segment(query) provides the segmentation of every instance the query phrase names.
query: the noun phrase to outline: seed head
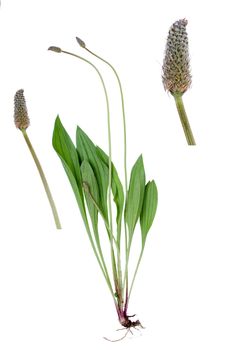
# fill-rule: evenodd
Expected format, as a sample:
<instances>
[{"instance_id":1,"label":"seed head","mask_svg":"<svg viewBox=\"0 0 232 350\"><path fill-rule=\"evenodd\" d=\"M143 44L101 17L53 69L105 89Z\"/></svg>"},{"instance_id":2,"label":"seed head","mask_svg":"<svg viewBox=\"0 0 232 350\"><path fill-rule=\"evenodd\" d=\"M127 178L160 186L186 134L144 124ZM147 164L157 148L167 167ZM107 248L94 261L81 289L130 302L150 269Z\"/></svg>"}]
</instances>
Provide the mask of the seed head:
<instances>
[{"instance_id":1,"label":"seed head","mask_svg":"<svg viewBox=\"0 0 232 350\"><path fill-rule=\"evenodd\" d=\"M14 121L17 128L22 129L27 129L30 124L30 120L28 114L26 103L24 96L24 91L25 90L21 89L17 91L14 98Z\"/></svg>"},{"instance_id":2,"label":"seed head","mask_svg":"<svg viewBox=\"0 0 232 350\"><path fill-rule=\"evenodd\" d=\"M186 27L188 22L185 18L177 21L171 26L169 31L167 40L164 60L162 70L163 68L163 75L162 77L165 90L169 91L173 94L175 93L179 93L183 94L190 87L192 78L190 72L190 63L188 43L188 36L186 31Z\"/></svg>"}]
</instances>

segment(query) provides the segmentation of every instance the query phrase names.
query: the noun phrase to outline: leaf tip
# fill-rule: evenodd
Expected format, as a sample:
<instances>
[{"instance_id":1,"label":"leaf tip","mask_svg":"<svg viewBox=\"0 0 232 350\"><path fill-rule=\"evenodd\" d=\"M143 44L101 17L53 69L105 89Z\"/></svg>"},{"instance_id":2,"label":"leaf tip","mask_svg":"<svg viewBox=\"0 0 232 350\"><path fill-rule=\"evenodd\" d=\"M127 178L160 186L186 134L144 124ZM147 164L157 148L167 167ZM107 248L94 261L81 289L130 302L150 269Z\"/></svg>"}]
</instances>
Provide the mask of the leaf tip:
<instances>
[{"instance_id":1,"label":"leaf tip","mask_svg":"<svg viewBox=\"0 0 232 350\"><path fill-rule=\"evenodd\" d=\"M138 162L142 164L143 166L144 164L143 156L141 153L140 156L138 158Z\"/></svg>"}]
</instances>

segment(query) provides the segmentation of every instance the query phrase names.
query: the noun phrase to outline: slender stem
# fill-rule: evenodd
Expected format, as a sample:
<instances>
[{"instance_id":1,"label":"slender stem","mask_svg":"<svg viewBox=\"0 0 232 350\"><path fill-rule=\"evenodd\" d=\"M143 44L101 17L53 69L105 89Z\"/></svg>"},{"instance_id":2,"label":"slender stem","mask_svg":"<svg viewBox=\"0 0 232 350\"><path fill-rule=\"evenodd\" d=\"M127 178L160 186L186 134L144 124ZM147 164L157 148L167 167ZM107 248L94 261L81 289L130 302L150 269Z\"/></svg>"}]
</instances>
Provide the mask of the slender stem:
<instances>
[{"instance_id":1,"label":"slender stem","mask_svg":"<svg viewBox=\"0 0 232 350\"><path fill-rule=\"evenodd\" d=\"M128 297L128 303L129 301L133 287L135 280L138 270L138 269L140 265L144 250L144 247L143 247L140 254L136 267L133 278L131 284Z\"/></svg>"},{"instance_id":2,"label":"slender stem","mask_svg":"<svg viewBox=\"0 0 232 350\"><path fill-rule=\"evenodd\" d=\"M27 134L26 129L21 129L23 135L27 145L29 149L37 168L43 184L49 203L50 204L54 219L55 223L57 229L61 229L61 226L57 210L47 181L41 165L33 147Z\"/></svg>"},{"instance_id":3,"label":"slender stem","mask_svg":"<svg viewBox=\"0 0 232 350\"><path fill-rule=\"evenodd\" d=\"M122 85L118 74L116 70L112 64L98 55L87 48L85 46L85 50L105 63L112 69L117 79L120 91L121 101L122 112L123 120L123 125L124 145L124 168L125 188L125 192L127 196L128 185L127 172L127 142L126 123L125 108L123 91L122 89Z\"/></svg>"},{"instance_id":4,"label":"slender stem","mask_svg":"<svg viewBox=\"0 0 232 350\"><path fill-rule=\"evenodd\" d=\"M127 312L129 299L128 298L129 283L128 278L129 273L128 269L129 263L130 247L130 243L126 251L126 257L125 268L124 279L123 286L123 290L125 294L124 311L125 315Z\"/></svg>"},{"instance_id":5,"label":"slender stem","mask_svg":"<svg viewBox=\"0 0 232 350\"><path fill-rule=\"evenodd\" d=\"M109 283L110 290L113 295L113 291L108 271L105 261L102 251L100 241L98 241L100 240L96 241L97 248L99 253L100 259L102 263L103 271L104 269L105 278L107 282L107 284Z\"/></svg>"},{"instance_id":6,"label":"slender stem","mask_svg":"<svg viewBox=\"0 0 232 350\"><path fill-rule=\"evenodd\" d=\"M113 265L113 272L115 280L115 285L117 285L117 274L115 261L113 245L113 232L112 213L111 193L112 183L112 150L111 131L110 115L109 106L109 102L107 98L107 120L108 136L108 140L109 158L108 165L109 169L108 186L108 198L109 218L109 226L111 234L110 233L111 249L111 253Z\"/></svg>"},{"instance_id":7,"label":"slender stem","mask_svg":"<svg viewBox=\"0 0 232 350\"><path fill-rule=\"evenodd\" d=\"M114 294L112 286L108 272L105 262L102 252L100 242L100 240L98 239L95 238L99 236L97 231L97 236L94 231L95 240L97 247L97 248L96 248L88 221L86 214L85 209L84 209L82 217L90 242L92 248L95 256L108 286L114 301L114 303L116 303ZM91 194L89 190L88 187L84 186L85 183L83 183L83 187L85 191L86 189L91 196ZM99 256L100 254L100 258Z\"/></svg>"},{"instance_id":8,"label":"slender stem","mask_svg":"<svg viewBox=\"0 0 232 350\"><path fill-rule=\"evenodd\" d=\"M84 222L89 239L93 250L96 258L98 262L100 268L102 272L108 286L111 294L113 298L113 299L115 303L115 298L111 283L108 273L107 269L105 269L105 263L103 260L101 263L101 261L98 254L94 243L87 219L84 219ZM100 255L101 257L101 252Z\"/></svg>"},{"instance_id":9,"label":"slender stem","mask_svg":"<svg viewBox=\"0 0 232 350\"><path fill-rule=\"evenodd\" d=\"M128 249L129 249L128 245L128 241L127 226L125 218L124 219L124 224L125 240L125 257L126 261L124 274L124 278L125 282L123 286L123 291L124 293L125 286L126 284L126 295L125 299L127 297L128 285L128 267L129 257L129 253Z\"/></svg>"},{"instance_id":10,"label":"slender stem","mask_svg":"<svg viewBox=\"0 0 232 350\"><path fill-rule=\"evenodd\" d=\"M87 183L83 182L83 187L90 197L94 205L101 216L105 224L107 231L110 237L110 229L108 223L105 218L105 217L92 194L89 188ZM107 279L110 280L108 270L105 261L102 251L99 237L99 233L98 230L96 231L94 231L95 238L96 243L99 254L104 268ZM92 229L94 230L94 228Z\"/></svg>"},{"instance_id":11,"label":"slender stem","mask_svg":"<svg viewBox=\"0 0 232 350\"><path fill-rule=\"evenodd\" d=\"M173 96L175 100L176 105L179 115L182 126L185 134L188 145L196 145L194 137L188 119L184 106L182 96L182 94L176 93L174 93Z\"/></svg>"},{"instance_id":12,"label":"slender stem","mask_svg":"<svg viewBox=\"0 0 232 350\"><path fill-rule=\"evenodd\" d=\"M132 242L130 238L127 248L126 253L125 270L124 276L123 287L123 291L125 291L125 311L127 311L128 303L129 299L128 301L129 284L128 278L129 272L128 270L129 266L129 261L131 245Z\"/></svg>"},{"instance_id":13,"label":"slender stem","mask_svg":"<svg viewBox=\"0 0 232 350\"><path fill-rule=\"evenodd\" d=\"M91 54L105 63L112 69L115 75L118 82L120 92L123 122L123 127L124 149L124 176L125 198L125 204L127 200L128 185L127 166L127 142L126 123L125 108L124 101L124 97L123 93L122 86L119 76L116 70L112 64L86 47L84 47L86 51L87 51ZM120 277L121 285L122 285L121 269L120 248L120 237L121 233L119 231L118 233L117 239L119 247L118 250L119 253L117 258L118 262L118 273ZM127 227L126 222L124 217L125 244L125 251L126 257L127 259L128 242L128 238ZM127 284L128 286L128 270L125 272Z\"/></svg>"},{"instance_id":14,"label":"slender stem","mask_svg":"<svg viewBox=\"0 0 232 350\"><path fill-rule=\"evenodd\" d=\"M108 190L108 197L109 215L110 237L111 253L112 267L115 284L118 278L117 273L115 266L116 266L115 259L113 244L113 236L112 217L111 196L112 171L112 159L111 138L110 117L109 102L107 90L102 76L100 72L96 66L91 62L83 57L69 52L67 51L61 50L60 52L76 57L92 66L94 68L98 75L101 81L104 91L106 101L107 109L107 117L108 131L109 153L109 172L108 185L109 183Z\"/></svg>"}]
</instances>

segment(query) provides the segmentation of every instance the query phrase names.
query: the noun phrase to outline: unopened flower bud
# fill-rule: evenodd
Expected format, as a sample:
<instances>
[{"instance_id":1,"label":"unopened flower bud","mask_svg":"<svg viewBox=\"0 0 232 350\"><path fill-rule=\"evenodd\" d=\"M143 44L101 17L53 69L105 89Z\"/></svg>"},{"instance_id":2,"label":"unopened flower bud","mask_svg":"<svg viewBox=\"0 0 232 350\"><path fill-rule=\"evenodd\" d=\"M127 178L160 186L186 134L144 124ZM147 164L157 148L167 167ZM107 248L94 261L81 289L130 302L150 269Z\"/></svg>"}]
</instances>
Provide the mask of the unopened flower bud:
<instances>
[{"instance_id":1,"label":"unopened flower bud","mask_svg":"<svg viewBox=\"0 0 232 350\"><path fill-rule=\"evenodd\" d=\"M188 36L186 31L186 27L188 22L186 19L182 19L175 22L170 28L167 40L164 60L162 70L163 68L163 75L162 77L165 90L169 91L173 94L178 93L182 94L190 87L192 78L190 72L190 63L188 43Z\"/></svg>"},{"instance_id":2,"label":"unopened flower bud","mask_svg":"<svg viewBox=\"0 0 232 350\"><path fill-rule=\"evenodd\" d=\"M76 37L76 39L78 43L82 48L86 48L86 45L84 41L78 37Z\"/></svg>"},{"instance_id":3,"label":"unopened flower bud","mask_svg":"<svg viewBox=\"0 0 232 350\"><path fill-rule=\"evenodd\" d=\"M14 98L14 121L17 128L22 129L27 129L30 124L30 120L28 114L26 103L24 96L24 91L25 90L21 89L17 91Z\"/></svg>"},{"instance_id":4,"label":"unopened flower bud","mask_svg":"<svg viewBox=\"0 0 232 350\"><path fill-rule=\"evenodd\" d=\"M59 53L63 52L62 51L61 48L54 46L50 46L48 49L48 50L53 51Z\"/></svg>"}]
</instances>

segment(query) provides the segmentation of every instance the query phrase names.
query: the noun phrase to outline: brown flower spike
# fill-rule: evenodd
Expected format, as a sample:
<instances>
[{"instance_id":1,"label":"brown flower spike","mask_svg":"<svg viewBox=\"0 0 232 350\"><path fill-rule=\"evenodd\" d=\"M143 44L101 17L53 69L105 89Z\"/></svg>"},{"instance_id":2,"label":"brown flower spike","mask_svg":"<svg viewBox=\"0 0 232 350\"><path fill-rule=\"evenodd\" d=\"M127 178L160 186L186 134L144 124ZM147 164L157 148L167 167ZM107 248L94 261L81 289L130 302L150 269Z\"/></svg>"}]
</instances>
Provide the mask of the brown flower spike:
<instances>
[{"instance_id":1,"label":"brown flower spike","mask_svg":"<svg viewBox=\"0 0 232 350\"><path fill-rule=\"evenodd\" d=\"M45 190L53 215L56 226L57 229L61 229L61 226L57 210L46 178L40 162L32 145L26 130L30 124L26 103L24 95L24 90L20 89L15 93L14 100L14 121L17 128L21 131L29 150L37 168Z\"/></svg>"},{"instance_id":2,"label":"brown flower spike","mask_svg":"<svg viewBox=\"0 0 232 350\"><path fill-rule=\"evenodd\" d=\"M188 36L186 31L186 27L188 23L187 19L182 19L177 21L171 26L169 31L166 45L165 56L163 64L163 83L165 90L169 91L173 94L174 93L180 93L182 94L190 87L192 79L190 72L190 62L188 44Z\"/></svg>"},{"instance_id":3,"label":"brown flower spike","mask_svg":"<svg viewBox=\"0 0 232 350\"><path fill-rule=\"evenodd\" d=\"M22 130L23 129L27 129L30 124L30 120L29 118L24 95L24 91L25 90L21 89L17 91L14 98L14 121L17 128Z\"/></svg>"}]
</instances>

